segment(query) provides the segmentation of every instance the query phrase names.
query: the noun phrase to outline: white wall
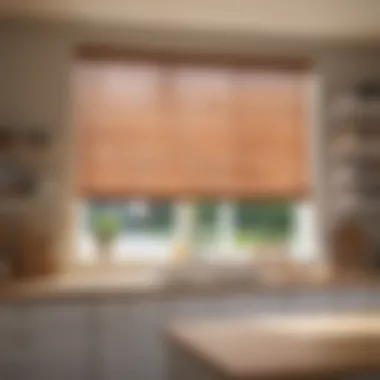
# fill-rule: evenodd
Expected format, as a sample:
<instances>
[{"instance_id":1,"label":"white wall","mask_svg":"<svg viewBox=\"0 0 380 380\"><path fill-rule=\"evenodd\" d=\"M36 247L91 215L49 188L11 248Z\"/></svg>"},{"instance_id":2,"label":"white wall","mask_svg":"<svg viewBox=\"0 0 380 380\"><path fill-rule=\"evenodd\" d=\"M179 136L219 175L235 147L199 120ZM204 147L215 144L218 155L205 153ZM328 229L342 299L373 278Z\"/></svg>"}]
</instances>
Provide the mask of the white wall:
<instances>
[{"instance_id":1,"label":"white wall","mask_svg":"<svg viewBox=\"0 0 380 380\"><path fill-rule=\"evenodd\" d=\"M343 50L337 47L317 44L305 40L264 38L248 34L197 33L180 30L174 34L163 29L111 28L86 25L21 22L4 22L0 28L0 124L32 124L43 125L56 131L60 142L52 159L57 166L58 175L54 197L58 222L66 220L69 213L68 200L72 159L71 151L72 145L74 128L72 120L70 89L71 72L75 46L82 43L100 43L123 47L142 47L160 49L217 52L250 55L262 55L276 57L308 57L314 62L320 89L315 111L317 133L314 137L322 140L317 145L316 154L319 158L317 168L319 181L316 190L318 210L328 219L328 214L322 211L329 205L323 179L326 165L324 153L327 124L327 109L333 95L351 84L353 80L368 75L380 75L380 58L375 53L374 49L361 49ZM58 223L61 235L69 232L61 228L65 224ZM57 242L69 240L57 239Z\"/></svg>"}]
</instances>

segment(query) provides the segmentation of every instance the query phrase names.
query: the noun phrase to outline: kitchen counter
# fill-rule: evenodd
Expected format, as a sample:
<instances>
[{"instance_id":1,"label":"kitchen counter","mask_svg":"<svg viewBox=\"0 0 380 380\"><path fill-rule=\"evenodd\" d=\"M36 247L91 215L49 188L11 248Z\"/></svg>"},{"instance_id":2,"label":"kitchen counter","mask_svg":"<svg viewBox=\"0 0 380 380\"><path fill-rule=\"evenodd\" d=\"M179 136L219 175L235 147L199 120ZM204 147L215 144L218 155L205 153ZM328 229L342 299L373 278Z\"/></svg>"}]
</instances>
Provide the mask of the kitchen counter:
<instances>
[{"instance_id":1,"label":"kitchen counter","mask_svg":"<svg viewBox=\"0 0 380 380\"><path fill-rule=\"evenodd\" d=\"M100 266L96 269L92 268L80 268L67 273L28 279L4 279L0 281L0 300L58 299L71 298L114 296L122 295L139 297L146 296L150 297L193 294L212 295L235 293L263 293L295 291L319 291L328 292L338 289L363 289L374 290L380 287L380 276L356 275L338 277L324 268L295 266L280 267L272 265L249 273L250 268L241 272L239 268L225 268L221 272L210 267L200 270L192 268L174 268L171 273L162 269L152 268L135 268L121 267L104 268Z\"/></svg>"},{"instance_id":2,"label":"kitchen counter","mask_svg":"<svg viewBox=\"0 0 380 380\"><path fill-rule=\"evenodd\" d=\"M338 314L279 316L257 316L252 318L222 321L189 322L172 325L169 329L172 357L172 378L187 378L189 371L196 371L192 376L203 380L228 379L246 380L267 379L351 379L351 374L380 373L380 312L356 314ZM380 375L370 375L378 380Z\"/></svg>"}]
</instances>

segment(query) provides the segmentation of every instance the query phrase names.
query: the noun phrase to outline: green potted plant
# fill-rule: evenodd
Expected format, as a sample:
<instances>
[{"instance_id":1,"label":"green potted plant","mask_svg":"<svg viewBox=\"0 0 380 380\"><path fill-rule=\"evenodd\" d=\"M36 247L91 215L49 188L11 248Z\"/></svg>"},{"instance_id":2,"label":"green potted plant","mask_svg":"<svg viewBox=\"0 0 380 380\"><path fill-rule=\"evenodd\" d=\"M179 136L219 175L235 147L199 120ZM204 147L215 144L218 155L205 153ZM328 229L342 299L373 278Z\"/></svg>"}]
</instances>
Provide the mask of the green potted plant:
<instances>
[{"instance_id":1,"label":"green potted plant","mask_svg":"<svg viewBox=\"0 0 380 380\"><path fill-rule=\"evenodd\" d=\"M109 258L112 245L115 239L121 231L122 227L122 221L120 217L116 212L106 211L99 211L93 212L90 216L90 227L95 239L98 246L100 256L104 257Z\"/></svg>"}]
</instances>

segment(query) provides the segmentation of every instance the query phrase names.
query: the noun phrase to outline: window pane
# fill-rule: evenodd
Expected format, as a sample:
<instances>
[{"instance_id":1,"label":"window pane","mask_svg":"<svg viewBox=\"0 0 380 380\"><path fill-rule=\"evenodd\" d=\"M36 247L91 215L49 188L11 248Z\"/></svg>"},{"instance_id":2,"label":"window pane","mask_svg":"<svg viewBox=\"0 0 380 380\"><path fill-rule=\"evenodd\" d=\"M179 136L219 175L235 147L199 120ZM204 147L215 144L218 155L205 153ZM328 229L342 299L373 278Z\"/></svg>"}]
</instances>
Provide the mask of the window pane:
<instances>
[{"instance_id":1,"label":"window pane","mask_svg":"<svg viewBox=\"0 0 380 380\"><path fill-rule=\"evenodd\" d=\"M236 205L236 238L239 245L268 245L283 242L288 240L291 232L292 224L292 205L284 202L263 202L239 201Z\"/></svg>"},{"instance_id":2,"label":"window pane","mask_svg":"<svg viewBox=\"0 0 380 380\"><path fill-rule=\"evenodd\" d=\"M84 201L83 216L79 233L80 245L92 253L93 257L99 255L99 244L102 239L97 238L93 223L99 216L110 215L118 221L118 234L112 236L112 257L122 259L164 261L172 260L179 246L190 256L214 259L244 260L259 256L267 256L268 252L278 253L287 252L290 245L294 245L294 236L293 229L298 232L293 218L295 207L293 203L287 202L239 201L224 201L201 200L189 202L154 200L90 200Z\"/></svg>"},{"instance_id":3,"label":"window pane","mask_svg":"<svg viewBox=\"0 0 380 380\"><path fill-rule=\"evenodd\" d=\"M109 238L110 229L114 228L116 223L117 234L111 232L111 239L107 240L111 248L111 257L119 259L166 261L170 259L173 237L173 210L175 203L170 201L148 200L115 200L111 199L97 200L90 199L85 202L84 228L81 228L79 238L81 247L90 254L94 257L101 255L100 236L103 231Z\"/></svg>"},{"instance_id":4,"label":"window pane","mask_svg":"<svg viewBox=\"0 0 380 380\"><path fill-rule=\"evenodd\" d=\"M196 225L197 237L203 241L210 241L215 236L216 230L217 215L218 205L216 202L208 201L203 201L196 203Z\"/></svg>"},{"instance_id":5,"label":"window pane","mask_svg":"<svg viewBox=\"0 0 380 380\"><path fill-rule=\"evenodd\" d=\"M160 201L151 201L149 202L135 201L125 203L124 211L126 230L127 233L141 233L143 232L153 234L168 234L170 230L171 226L172 205L168 202Z\"/></svg>"},{"instance_id":6,"label":"window pane","mask_svg":"<svg viewBox=\"0 0 380 380\"><path fill-rule=\"evenodd\" d=\"M96 200L88 202L88 220L91 225L91 219L94 215L105 214L112 214L120 218L123 226L123 233L131 234L138 233L167 234L171 230L172 203L167 201L132 201Z\"/></svg>"}]
</instances>

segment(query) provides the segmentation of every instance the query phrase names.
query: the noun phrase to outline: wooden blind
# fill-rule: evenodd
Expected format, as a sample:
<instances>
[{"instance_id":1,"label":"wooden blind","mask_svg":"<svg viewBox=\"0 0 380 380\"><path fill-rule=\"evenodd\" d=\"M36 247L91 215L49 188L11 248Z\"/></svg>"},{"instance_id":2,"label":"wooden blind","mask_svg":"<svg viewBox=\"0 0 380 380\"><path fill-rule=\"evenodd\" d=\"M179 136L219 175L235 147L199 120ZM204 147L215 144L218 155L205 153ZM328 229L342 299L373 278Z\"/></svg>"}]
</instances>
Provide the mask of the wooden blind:
<instances>
[{"instance_id":1,"label":"wooden blind","mask_svg":"<svg viewBox=\"0 0 380 380\"><path fill-rule=\"evenodd\" d=\"M219 69L182 67L174 70L171 78L173 95L172 108L172 115L176 131L176 138L179 148L178 157L180 164L179 174L181 179L181 187L184 192L204 195L226 193L230 186L233 178L233 138L234 118L232 106L233 102L233 88L232 73Z\"/></svg>"},{"instance_id":2,"label":"wooden blind","mask_svg":"<svg viewBox=\"0 0 380 380\"><path fill-rule=\"evenodd\" d=\"M77 181L80 193L87 196L162 196L291 197L306 194L308 187L308 167L306 107L306 81L304 73L282 70L270 70L183 64L173 64L145 62L119 62L82 61L76 71Z\"/></svg>"},{"instance_id":3,"label":"wooden blind","mask_svg":"<svg viewBox=\"0 0 380 380\"><path fill-rule=\"evenodd\" d=\"M307 123L306 118L307 96L304 77L296 73L282 71L256 70L241 74L238 86L238 125L236 132L238 136L237 173L236 183L238 187L236 191L241 194L274 195L301 195L305 193L308 187L307 172L308 159L307 142Z\"/></svg>"}]
</instances>

